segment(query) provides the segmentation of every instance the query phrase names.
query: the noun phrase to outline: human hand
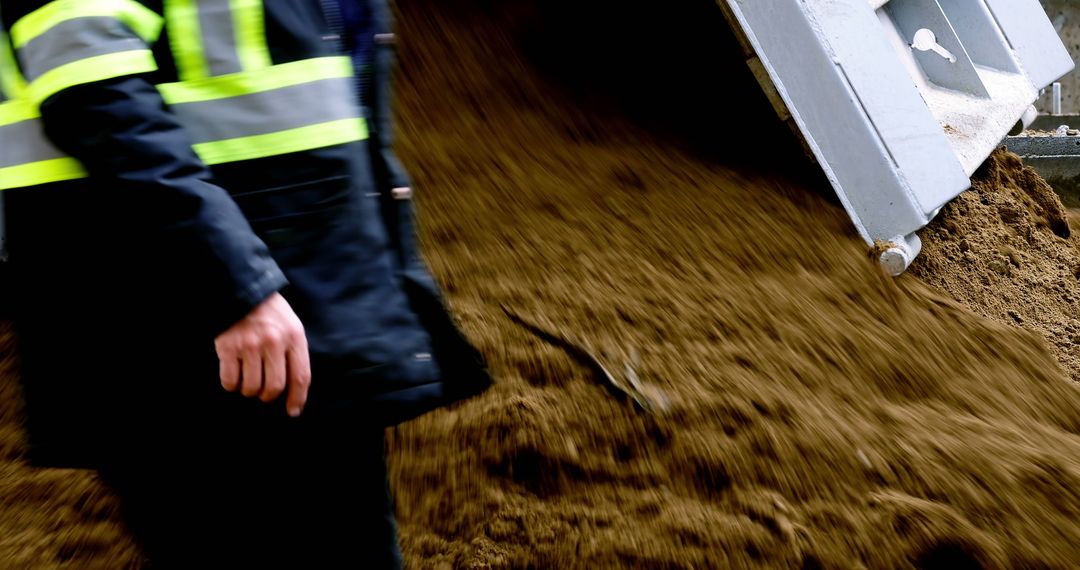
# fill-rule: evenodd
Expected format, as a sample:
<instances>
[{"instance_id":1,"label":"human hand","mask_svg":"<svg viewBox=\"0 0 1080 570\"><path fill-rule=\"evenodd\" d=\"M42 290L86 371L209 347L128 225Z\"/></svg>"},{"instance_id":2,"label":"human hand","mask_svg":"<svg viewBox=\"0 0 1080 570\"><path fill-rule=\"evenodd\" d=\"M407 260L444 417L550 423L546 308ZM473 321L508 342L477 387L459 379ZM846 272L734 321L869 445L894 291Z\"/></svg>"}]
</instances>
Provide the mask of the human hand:
<instances>
[{"instance_id":1,"label":"human hand","mask_svg":"<svg viewBox=\"0 0 1080 570\"><path fill-rule=\"evenodd\" d=\"M286 407L290 416L296 417L300 414L306 401L311 378L309 351L302 323L284 298L279 293L274 293L245 317L215 339L215 346L220 362L220 377L223 388L231 392L238 390L246 397L258 397L264 402L272 402L288 389Z\"/></svg>"}]
</instances>

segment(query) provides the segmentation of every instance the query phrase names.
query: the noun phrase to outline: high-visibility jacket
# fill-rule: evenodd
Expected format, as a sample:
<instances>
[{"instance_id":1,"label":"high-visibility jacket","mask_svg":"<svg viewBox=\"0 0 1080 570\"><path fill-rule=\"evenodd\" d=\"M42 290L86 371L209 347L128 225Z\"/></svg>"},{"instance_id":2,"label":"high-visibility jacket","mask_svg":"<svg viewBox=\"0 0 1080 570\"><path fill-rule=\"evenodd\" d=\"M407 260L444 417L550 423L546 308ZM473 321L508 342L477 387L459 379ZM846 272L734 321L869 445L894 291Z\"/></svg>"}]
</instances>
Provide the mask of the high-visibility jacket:
<instances>
[{"instance_id":1,"label":"high-visibility jacket","mask_svg":"<svg viewBox=\"0 0 1080 570\"><path fill-rule=\"evenodd\" d=\"M58 150L48 140L43 133L38 108L27 97L26 85L18 69L6 34L0 33L0 142L0 190L85 177L85 171L77 161Z\"/></svg>"},{"instance_id":2,"label":"high-visibility jacket","mask_svg":"<svg viewBox=\"0 0 1080 570\"><path fill-rule=\"evenodd\" d=\"M313 365L310 414L349 409L380 425L393 424L484 390L490 381L478 353L457 330L415 245L412 203L389 191L408 184L390 149L387 97L388 47L376 54L372 90L376 100L366 112L356 99L354 66L328 0L0 0L5 37L0 43L0 77L5 99L0 111L0 188L6 200L11 264L21 286L17 314L33 445L38 449L81 447L139 437L130 425L171 423L196 408L224 423L246 404L219 389L212 339L276 290L286 296L306 327ZM372 32L389 34L388 11L383 1L368 0L379 19ZM253 414L284 413L280 406L257 406ZM116 326L127 334L119 338L103 329ZM73 461L50 456L45 462L67 464Z\"/></svg>"},{"instance_id":3,"label":"high-visibility jacket","mask_svg":"<svg viewBox=\"0 0 1080 570\"><path fill-rule=\"evenodd\" d=\"M72 87L109 78L159 72L154 50L165 26L175 72L158 74L177 78L156 84L163 98L192 137L195 150L206 165L272 156L367 139L367 128L351 95L352 66L348 57L310 48L306 54L292 53L274 61L265 27L263 2L258 0L235 2L164 1L164 17L134 0L54 0L18 18L10 28L10 39L24 73L5 63L5 83L19 102L9 113L11 122L35 118L36 107L51 96ZM0 183L7 188L37 178L47 182L58 177L56 165L43 162L56 159L55 150L46 145L9 157L16 164L4 164L2 168L23 169L25 180L0 170ZM6 140L25 134L14 131L2 134ZM75 176L76 168L70 168L67 176Z\"/></svg>"}]
</instances>

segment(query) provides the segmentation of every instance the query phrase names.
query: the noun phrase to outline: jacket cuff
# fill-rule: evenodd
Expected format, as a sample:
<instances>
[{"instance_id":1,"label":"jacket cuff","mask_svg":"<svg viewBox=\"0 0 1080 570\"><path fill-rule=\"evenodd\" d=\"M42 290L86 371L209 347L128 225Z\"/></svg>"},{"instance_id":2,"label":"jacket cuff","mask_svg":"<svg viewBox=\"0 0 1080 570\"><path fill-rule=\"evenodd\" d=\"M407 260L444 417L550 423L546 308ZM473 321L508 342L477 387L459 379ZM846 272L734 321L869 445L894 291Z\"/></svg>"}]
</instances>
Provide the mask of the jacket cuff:
<instances>
[{"instance_id":1,"label":"jacket cuff","mask_svg":"<svg viewBox=\"0 0 1080 570\"><path fill-rule=\"evenodd\" d=\"M256 270L255 276L248 281L237 284L232 297L221 310L213 312L212 332L215 337L234 325L245 317L268 298L288 285L288 281L281 269L272 261L268 260L261 263L262 267Z\"/></svg>"}]
</instances>

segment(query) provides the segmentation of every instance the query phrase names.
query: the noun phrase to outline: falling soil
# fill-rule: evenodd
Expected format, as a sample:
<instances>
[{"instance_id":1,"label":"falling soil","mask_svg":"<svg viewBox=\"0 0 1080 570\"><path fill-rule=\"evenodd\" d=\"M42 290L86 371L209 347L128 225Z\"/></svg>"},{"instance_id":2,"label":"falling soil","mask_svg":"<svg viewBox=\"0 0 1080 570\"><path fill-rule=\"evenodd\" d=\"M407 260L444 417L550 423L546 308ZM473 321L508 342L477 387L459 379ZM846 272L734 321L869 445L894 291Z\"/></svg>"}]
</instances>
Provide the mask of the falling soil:
<instances>
[{"instance_id":1,"label":"falling soil","mask_svg":"<svg viewBox=\"0 0 1080 570\"><path fill-rule=\"evenodd\" d=\"M400 5L399 150L415 179L425 252L463 327L487 358L499 382L486 395L451 409L439 411L390 431L392 476L407 563L411 568L659 568L780 567L1069 568L1080 554L1080 392L1064 370L1076 370L1056 328L1074 329L1079 238L1068 237L1059 204L1012 157L998 154L967 193L924 232L925 252L911 272L895 280L883 275L820 180L803 172L801 157L743 67L727 61L737 50L713 2L686 2L663 10L601 0L587 10L568 0L539 3L450 1ZM3 367L0 559L18 567L121 566L135 559L106 496L88 474L31 470L22 463L10 358ZM507 318L502 306L591 350L620 380L633 352L640 354L639 377L667 397L665 409L649 414L613 397L588 368Z\"/></svg>"}]
</instances>

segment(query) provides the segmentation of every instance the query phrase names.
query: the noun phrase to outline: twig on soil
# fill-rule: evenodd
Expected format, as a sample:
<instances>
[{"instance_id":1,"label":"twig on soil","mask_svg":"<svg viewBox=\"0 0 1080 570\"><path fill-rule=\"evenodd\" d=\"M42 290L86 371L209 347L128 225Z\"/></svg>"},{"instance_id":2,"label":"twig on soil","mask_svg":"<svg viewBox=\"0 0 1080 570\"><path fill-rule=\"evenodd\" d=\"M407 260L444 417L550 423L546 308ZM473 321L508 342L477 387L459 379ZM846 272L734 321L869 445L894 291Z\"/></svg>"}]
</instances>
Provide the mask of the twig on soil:
<instances>
[{"instance_id":1,"label":"twig on soil","mask_svg":"<svg viewBox=\"0 0 1080 570\"><path fill-rule=\"evenodd\" d=\"M640 363L640 358L634 350L631 359L626 365L627 386L617 380L595 355L587 349L563 336L545 329L525 319L504 305L502 309L509 319L543 340L566 351L572 358L590 369L593 373L615 397L624 401L629 398L641 411L652 412L666 408L666 397L651 398L646 392L637 375L636 368ZM651 392L658 392L655 388Z\"/></svg>"}]
</instances>

